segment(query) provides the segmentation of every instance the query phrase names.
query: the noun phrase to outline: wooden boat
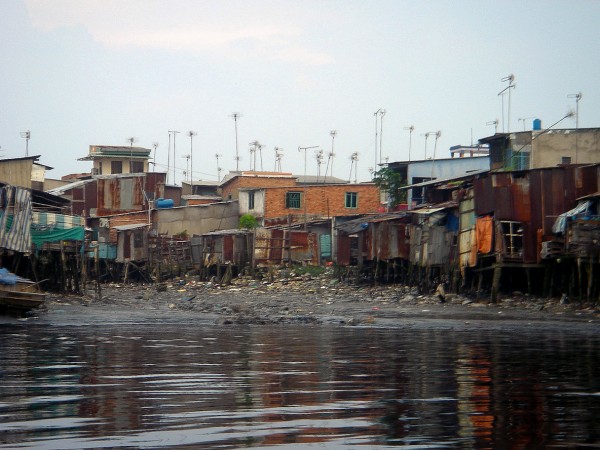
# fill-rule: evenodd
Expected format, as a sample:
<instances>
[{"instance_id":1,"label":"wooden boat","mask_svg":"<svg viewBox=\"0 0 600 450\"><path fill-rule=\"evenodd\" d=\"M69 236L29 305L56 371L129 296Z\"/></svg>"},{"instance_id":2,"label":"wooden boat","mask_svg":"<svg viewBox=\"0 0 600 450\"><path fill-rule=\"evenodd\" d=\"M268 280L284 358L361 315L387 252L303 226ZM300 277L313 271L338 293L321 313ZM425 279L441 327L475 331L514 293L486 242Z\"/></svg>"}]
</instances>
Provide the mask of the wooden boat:
<instances>
[{"instance_id":1,"label":"wooden boat","mask_svg":"<svg viewBox=\"0 0 600 450\"><path fill-rule=\"evenodd\" d=\"M26 279L19 277L15 285L0 284L0 307L7 309L25 311L37 308L43 304L45 300L45 293L39 291L38 284Z\"/></svg>"}]
</instances>

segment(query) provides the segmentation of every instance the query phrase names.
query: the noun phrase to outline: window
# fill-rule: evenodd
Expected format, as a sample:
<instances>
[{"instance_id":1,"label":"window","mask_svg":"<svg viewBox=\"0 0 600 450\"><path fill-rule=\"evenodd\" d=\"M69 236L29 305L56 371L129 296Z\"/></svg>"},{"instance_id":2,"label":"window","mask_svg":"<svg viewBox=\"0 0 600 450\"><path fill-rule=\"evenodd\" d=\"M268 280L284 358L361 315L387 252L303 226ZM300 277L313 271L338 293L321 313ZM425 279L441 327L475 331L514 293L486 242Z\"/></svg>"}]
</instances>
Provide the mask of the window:
<instances>
[{"instance_id":1,"label":"window","mask_svg":"<svg viewBox=\"0 0 600 450\"><path fill-rule=\"evenodd\" d=\"M356 192L346 192L345 195L345 207L348 208L357 208L357 201L358 193Z\"/></svg>"},{"instance_id":2,"label":"window","mask_svg":"<svg viewBox=\"0 0 600 450\"><path fill-rule=\"evenodd\" d=\"M567 165L571 164L571 157L564 157L564 155L561 159L561 164Z\"/></svg>"},{"instance_id":3,"label":"window","mask_svg":"<svg viewBox=\"0 0 600 450\"><path fill-rule=\"evenodd\" d=\"M119 174L123 173L122 170L122 161L111 161L111 174Z\"/></svg>"},{"instance_id":4,"label":"window","mask_svg":"<svg viewBox=\"0 0 600 450\"><path fill-rule=\"evenodd\" d=\"M285 202L285 207L288 208L297 209L301 208L301 192L288 192L286 193Z\"/></svg>"},{"instance_id":5,"label":"window","mask_svg":"<svg viewBox=\"0 0 600 450\"><path fill-rule=\"evenodd\" d=\"M255 207L255 191L251 191L249 192L248 193L248 208L249 210L253 210Z\"/></svg>"},{"instance_id":6,"label":"window","mask_svg":"<svg viewBox=\"0 0 600 450\"><path fill-rule=\"evenodd\" d=\"M131 173L143 173L144 171L144 162L142 161L131 161Z\"/></svg>"},{"instance_id":7,"label":"window","mask_svg":"<svg viewBox=\"0 0 600 450\"><path fill-rule=\"evenodd\" d=\"M139 249L137 248L142 248L144 247L144 243L143 236L144 231L145 230L141 229L139 230L135 230L133 234L134 238L134 248Z\"/></svg>"}]
</instances>

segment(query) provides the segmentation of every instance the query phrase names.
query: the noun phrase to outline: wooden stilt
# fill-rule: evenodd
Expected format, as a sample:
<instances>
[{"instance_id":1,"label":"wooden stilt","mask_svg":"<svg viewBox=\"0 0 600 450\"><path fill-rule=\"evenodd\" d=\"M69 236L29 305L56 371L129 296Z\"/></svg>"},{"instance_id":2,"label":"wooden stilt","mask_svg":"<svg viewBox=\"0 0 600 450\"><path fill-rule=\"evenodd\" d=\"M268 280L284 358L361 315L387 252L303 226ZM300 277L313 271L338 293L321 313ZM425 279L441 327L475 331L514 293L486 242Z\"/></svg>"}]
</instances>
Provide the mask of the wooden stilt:
<instances>
[{"instance_id":1,"label":"wooden stilt","mask_svg":"<svg viewBox=\"0 0 600 450\"><path fill-rule=\"evenodd\" d=\"M501 273L502 271L501 266L497 265L496 265L493 270L493 275L491 295L491 299L492 303L497 303L498 299L498 295L500 286Z\"/></svg>"}]
</instances>

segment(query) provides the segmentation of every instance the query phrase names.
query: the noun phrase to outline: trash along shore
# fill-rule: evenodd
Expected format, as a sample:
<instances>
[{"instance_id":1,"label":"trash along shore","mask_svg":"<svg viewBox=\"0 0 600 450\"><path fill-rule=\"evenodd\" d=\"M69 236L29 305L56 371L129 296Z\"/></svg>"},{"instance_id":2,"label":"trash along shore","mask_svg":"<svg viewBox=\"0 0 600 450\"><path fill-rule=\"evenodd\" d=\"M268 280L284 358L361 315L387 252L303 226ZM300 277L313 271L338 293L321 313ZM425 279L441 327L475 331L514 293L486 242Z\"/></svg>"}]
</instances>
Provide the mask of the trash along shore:
<instances>
[{"instance_id":1,"label":"trash along shore","mask_svg":"<svg viewBox=\"0 0 600 450\"><path fill-rule=\"evenodd\" d=\"M334 278L327 272L315 275L283 271L261 279L244 276L234 278L224 286L213 281L202 282L191 276L156 284L101 284L98 291L90 291L84 296L65 296L48 294L44 307L14 320L41 323L77 325L178 322L191 324L231 326L240 325L319 325L396 327L419 326L452 328L504 326L509 323L513 326L556 326L561 322L567 330L580 325L599 331L600 309L599 305L553 298L537 298L514 292L493 303L484 298L478 299L439 291L431 294L421 294L415 286L352 284Z\"/></svg>"}]
</instances>

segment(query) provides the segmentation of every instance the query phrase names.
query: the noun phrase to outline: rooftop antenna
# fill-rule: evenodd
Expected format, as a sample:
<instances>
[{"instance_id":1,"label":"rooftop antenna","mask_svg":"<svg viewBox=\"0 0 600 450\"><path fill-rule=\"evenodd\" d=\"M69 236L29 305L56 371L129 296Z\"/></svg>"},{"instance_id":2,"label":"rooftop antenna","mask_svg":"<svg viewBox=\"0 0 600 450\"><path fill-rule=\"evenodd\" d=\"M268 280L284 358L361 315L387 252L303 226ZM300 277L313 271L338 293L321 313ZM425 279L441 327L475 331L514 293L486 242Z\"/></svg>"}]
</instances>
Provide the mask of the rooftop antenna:
<instances>
[{"instance_id":1,"label":"rooftop antenna","mask_svg":"<svg viewBox=\"0 0 600 450\"><path fill-rule=\"evenodd\" d=\"M217 153L216 152L215 156L217 164L217 176L218 174L217 181L221 182L220 181L221 179L220 176L221 170L222 170L219 164L219 160L222 156L221 154Z\"/></svg>"},{"instance_id":2,"label":"rooftop antenna","mask_svg":"<svg viewBox=\"0 0 600 450\"><path fill-rule=\"evenodd\" d=\"M159 143L157 142L153 142L153 144L152 144L154 152L153 153L153 172L155 171L156 163L156 150L159 145Z\"/></svg>"},{"instance_id":3,"label":"rooftop antenna","mask_svg":"<svg viewBox=\"0 0 600 450\"><path fill-rule=\"evenodd\" d=\"M190 181L193 179L193 137L197 135L198 134L194 131L191 130L187 132L187 134L190 138L190 171L188 172Z\"/></svg>"},{"instance_id":4,"label":"rooftop antenna","mask_svg":"<svg viewBox=\"0 0 600 450\"><path fill-rule=\"evenodd\" d=\"M404 130L408 130L409 132L409 142L408 161L412 160L411 159L411 155L412 139L412 134L415 128L414 125L411 125L407 127L404 127Z\"/></svg>"},{"instance_id":5,"label":"rooftop antenna","mask_svg":"<svg viewBox=\"0 0 600 450\"><path fill-rule=\"evenodd\" d=\"M130 143L130 152L129 169L129 173L133 173L133 169L132 165L133 159L133 150L132 152L133 143L137 141L138 140L134 137L130 137L126 139L128 140L126 141Z\"/></svg>"},{"instance_id":6,"label":"rooftop antenna","mask_svg":"<svg viewBox=\"0 0 600 450\"><path fill-rule=\"evenodd\" d=\"M327 176L328 170L331 170L330 171L332 178L333 176L333 159L335 155L334 150L334 141L337 134L337 130L331 130L330 133L332 140L331 152L328 153L328 159L325 174L325 176ZM331 161L331 165L329 169L329 164Z\"/></svg>"},{"instance_id":7,"label":"rooftop antenna","mask_svg":"<svg viewBox=\"0 0 600 450\"><path fill-rule=\"evenodd\" d=\"M324 157L324 152L322 149L318 149L316 150L315 151L315 158L317 162L317 184L319 181L321 171L320 168L322 164Z\"/></svg>"},{"instance_id":8,"label":"rooftop antenna","mask_svg":"<svg viewBox=\"0 0 600 450\"><path fill-rule=\"evenodd\" d=\"M173 136L173 184L176 185L176 171L175 173L176 166L175 168L176 162L175 164L176 158L176 134L181 133L178 131L173 130L169 131Z\"/></svg>"},{"instance_id":9,"label":"rooftop antenna","mask_svg":"<svg viewBox=\"0 0 600 450\"><path fill-rule=\"evenodd\" d=\"M182 158L186 159L186 170L184 176L184 180L187 181L189 176L189 181L191 181L190 168L190 163L191 155L189 154L185 155L183 155Z\"/></svg>"},{"instance_id":10,"label":"rooftop antenna","mask_svg":"<svg viewBox=\"0 0 600 450\"><path fill-rule=\"evenodd\" d=\"M425 137L425 150L424 159L427 159L427 141L429 137L430 136L435 134L435 132L427 132L421 135Z\"/></svg>"},{"instance_id":11,"label":"rooftop antenna","mask_svg":"<svg viewBox=\"0 0 600 450\"><path fill-rule=\"evenodd\" d=\"M239 164L240 158L238 150L238 131L237 124L238 118L242 117L240 113L236 112L233 112L230 117L234 118L235 130L235 153L236 167L236 171L240 172L239 171Z\"/></svg>"},{"instance_id":12,"label":"rooftop antenna","mask_svg":"<svg viewBox=\"0 0 600 450\"><path fill-rule=\"evenodd\" d=\"M439 131L435 132L435 139L433 157L432 164L431 177L433 180L434 176L434 171L436 155L437 145L439 139L441 135L441 130L437 130Z\"/></svg>"},{"instance_id":13,"label":"rooftop antenna","mask_svg":"<svg viewBox=\"0 0 600 450\"><path fill-rule=\"evenodd\" d=\"M510 73L510 75L501 79L502 82L509 82L508 86L501 91L497 96L501 96L502 102L502 129L505 133L504 110L504 95L508 90L508 111L506 125L506 132L510 132L510 121L511 99L511 89L513 89L517 86L514 83L514 75Z\"/></svg>"},{"instance_id":14,"label":"rooftop antenna","mask_svg":"<svg viewBox=\"0 0 600 450\"><path fill-rule=\"evenodd\" d=\"M252 160L251 163L251 170L257 171L256 170L256 152L259 152L260 154L261 171L263 171L262 149L265 145L261 145L259 141L255 140L250 143L250 148L251 158L253 157L254 161L254 165L253 163L254 168L252 168Z\"/></svg>"},{"instance_id":15,"label":"rooftop antenna","mask_svg":"<svg viewBox=\"0 0 600 450\"><path fill-rule=\"evenodd\" d=\"M576 129L580 128L579 127L579 102L582 98L582 94L583 93L579 92L576 94L570 94L569 93L568 98L575 98L576 100L576 110L575 114L576 122Z\"/></svg>"},{"instance_id":16,"label":"rooftop antenna","mask_svg":"<svg viewBox=\"0 0 600 450\"><path fill-rule=\"evenodd\" d=\"M496 120L486 122L486 125L494 125L494 134L497 134L498 128L498 123L499 123L498 119L494 119Z\"/></svg>"},{"instance_id":17,"label":"rooftop antenna","mask_svg":"<svg viewBox=\"0 0 600 450\"><path fill-rule=\"evenodd\" d=\"M523 131L526 131L526 125L527 121L534 118L535 117L526 117L522 118L518 118L518 121L523 123Z\"/></svg>"},{"instance_id":18,"label":"rooftop antenna","mask_svg":"<svg viewBox=\"0 0 600 450\"><path fill-rule=\"evenodd\" d=\"M274 170L277 172L282 172L281 163L281 162L283 155L284 150L281 148L276 146L274 149L275 151L275 166Z\"/></svg>"},{"instance_id":19,"label":"rooftop antenna","mask_svg":"<svg viewBox=\"0 0 600 450\"><path fill-rule=\"evenodd\" d=\"M377 167L378 157L378 119L380 114L383 108L379 108L378 110L374 112L375 120L375 154L374 167Z\"/></svg>"},{"instance_id":20,"label":"rooftop antenna","mask_svg":"<svg viewBox=\"0 0 600 450\"><path fill-rule=\"evenodd\" d=\"M381 164L382 159L383 161L382 154L382 136L383 118L386 113L386 109L382 109L379 114L380 114L380 129L379 138L380 142L379 147L379 163ZM373 168L376 169L376 168L377 167Z\"/></svg>"},{"instance_id":21,"label":"rooftop antenna","mask_svg":"<svg viewBox=\"0 0 600 450\"><path fill-rule=\"evenodd\" d=\"M576 100L576 109L575 113L576 123L576 130L578 130L579 126L579 102L582 98L582 94L583 93L579 92L576 94L571 94L567 96L570 98L575 98ZM578 145L579 133L576 133L575 159L575 162L577 165L578 161Z\"/></svg>"},{"instance_id":22,"label":"rooftop antenna","mask_svg":"<svg viewBox=\"0 0 600 450\"><path fill-rule=\"evenodd\" d=\"M319 146L313 146L303 147L299 146L298 149L298 151L304 151L304 180L302 181L306 182L306 178L307 160L307 150L319 148Z\"/></svg>"},{"instance_id":23,"label":"rooftop antenna","mask_svg":"<svg viewBox=\"0 0 600 450\"><path fill-rule=\"evenodd\" d=\"M353 152L350 157L351 163L349 179L349 182L353 181L352 180L352 171L354 167L355 184L356 182L357 184L357 170L358 156L359 156L358 152Z\"/></svg>"},{"instance_id":24,"label":"rooftop antenna","mask_svg":"<svg viewBox=\"0 0 600 450\"><path fill-rule=\"evenodd\" d=\"M31 136L31 132L28 130L20 133L21 137L25 139L26 143L26 147L25 154L26 158L28 155L28 144Z\"/></svg>"},{"instance_id":25,"label":"rooftop antenna","mask_svg":"<svg viewBox=\"0 0 600 450\"><path fill-rule=\"evenodd\" d=\"M166 182L168 185L169 181L170 163L171 143L171 131L168 131L169 140L168 141L168 154L167 167Z\"/></svg>"}]
</instances>

